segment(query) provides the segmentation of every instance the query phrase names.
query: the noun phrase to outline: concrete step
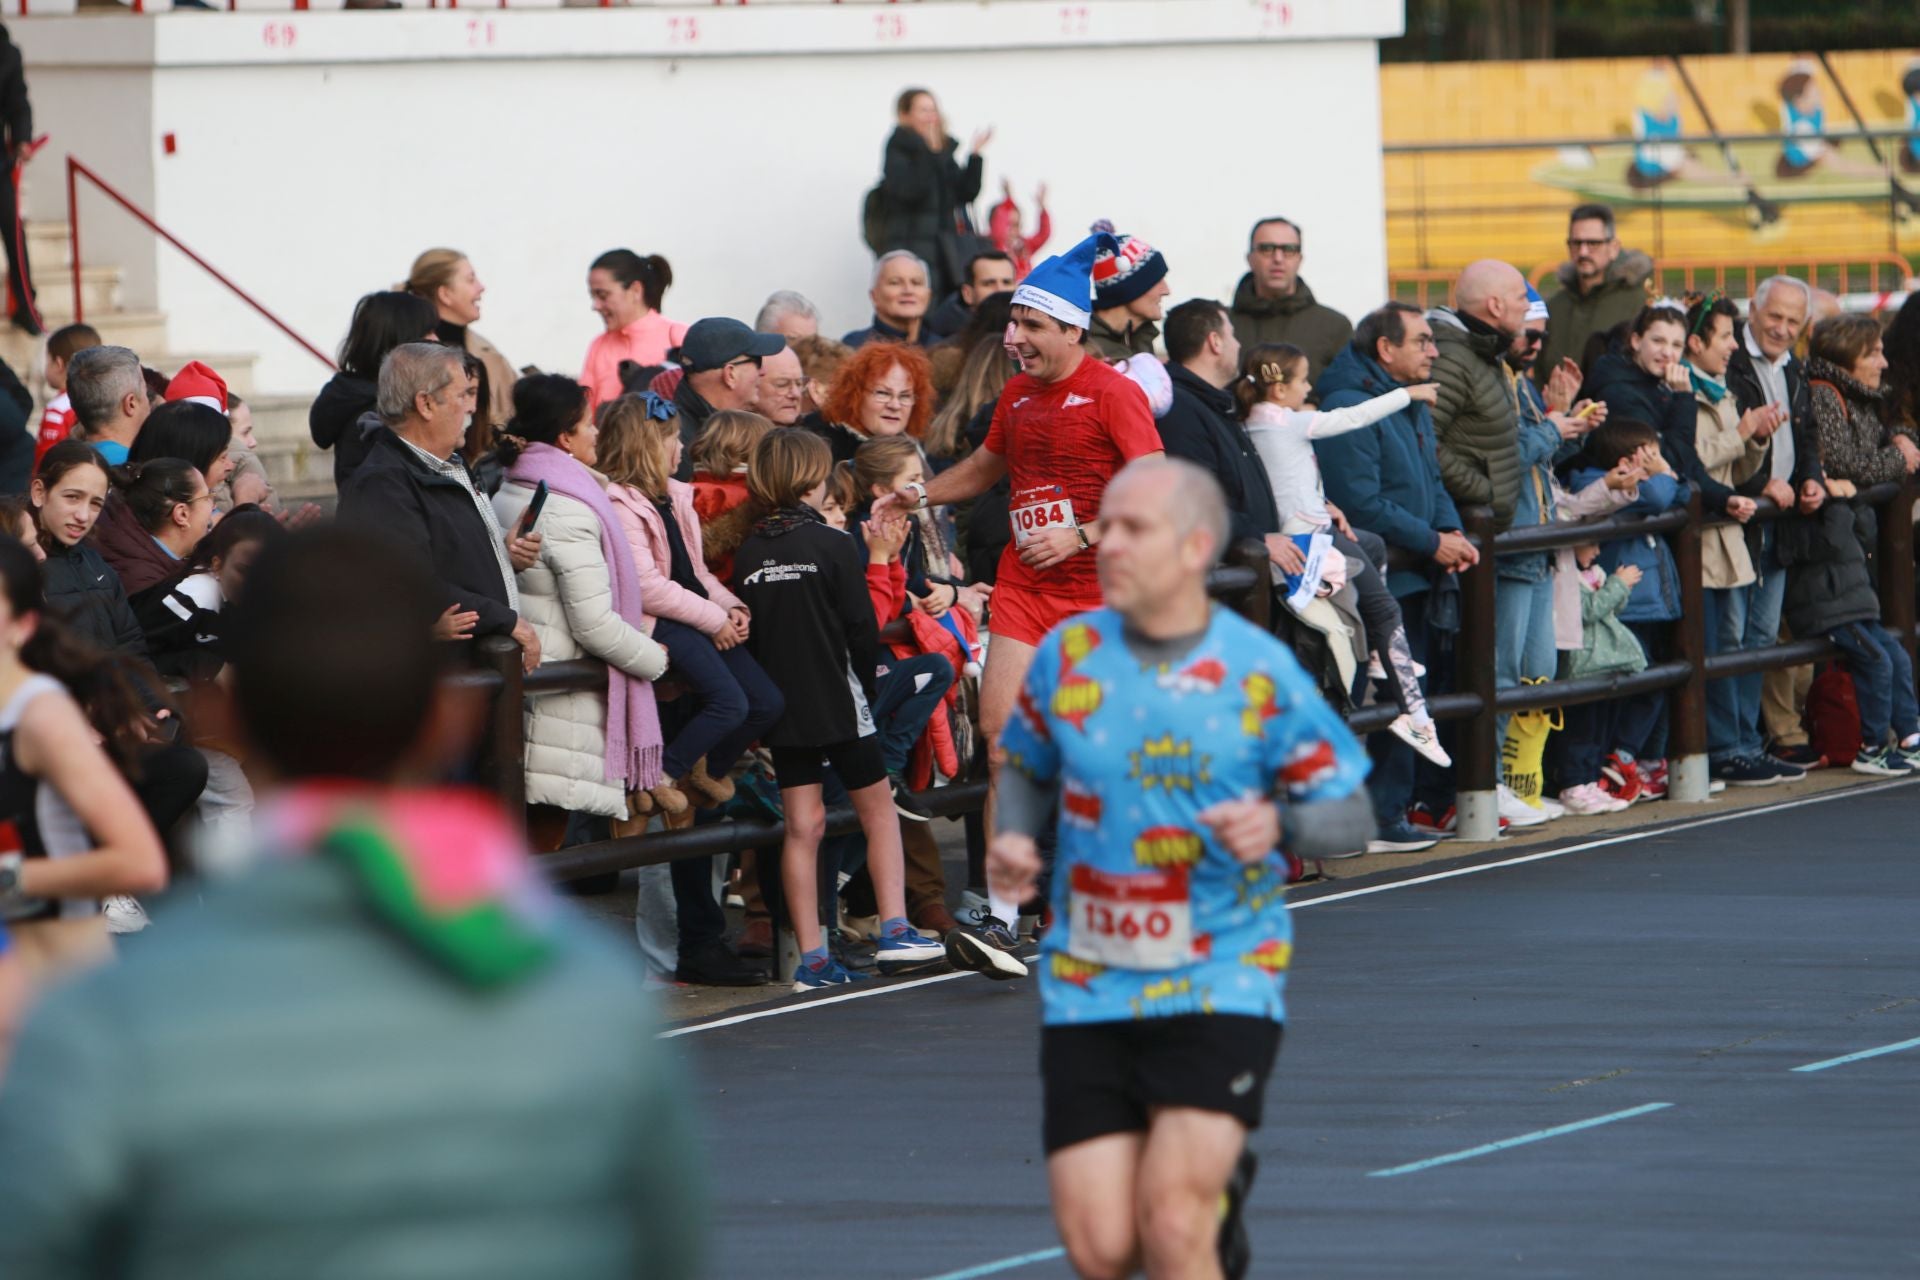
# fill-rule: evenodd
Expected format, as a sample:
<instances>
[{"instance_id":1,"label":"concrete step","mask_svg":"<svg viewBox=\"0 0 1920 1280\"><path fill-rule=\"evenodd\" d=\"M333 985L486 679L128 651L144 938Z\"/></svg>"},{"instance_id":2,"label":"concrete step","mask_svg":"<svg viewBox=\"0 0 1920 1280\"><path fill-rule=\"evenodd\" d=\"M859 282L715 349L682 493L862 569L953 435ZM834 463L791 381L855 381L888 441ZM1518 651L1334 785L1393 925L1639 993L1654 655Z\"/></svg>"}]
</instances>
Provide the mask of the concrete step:
<instances>
[{"instance_id":1,"label":"concrete step","mask_svg":"<svg viewBox=\"0 0 1920 1280\"><path fill-rule=\"evenodd\" d=\"M259 456L283 504L290 501L310 501L334 495L332 454L314 445L310 439L295 440L280 438L271 441L257 436L260 444Z\"/></svg>"},{"instance_id":2,"label":"concrete step","mask_svg":"<svg viewBox=\"0 0 1920 1280\"><path fill-rule=\"evenodd\" d=\"M118 266L83 267L81 284L84 313L90 324L98 317L119 312L123 272ZM73 321L74 315L71 275L64 270L52 275L36 267L37 301L44 325L51 331ZM5 273L0 271L0 280L4 280Z\"/></svg>"},{"instance_id":3,"label":"concrete step","mask_svg":"<svg viewBox=\"0 0 1920 1280\"><path fill-rule=\"evenodd\" d=\"M255 437L263 446L269 442L310 442L308 415L314 397L310 395L266 395L247 398L253 414Z\"/></svg>"},{"instance_id":4,"label":"concrete step","mask_svg":"<svg viewBox=\"0 0 1920 1280\"><path fill-rule=\"evenodd\" d=\"M29 258L35 278L43 290L57 276L64 276L71 264L71 249L68 225L65 221L52 222L30 221L26 225Z\"/></svg>"}]
</instances>

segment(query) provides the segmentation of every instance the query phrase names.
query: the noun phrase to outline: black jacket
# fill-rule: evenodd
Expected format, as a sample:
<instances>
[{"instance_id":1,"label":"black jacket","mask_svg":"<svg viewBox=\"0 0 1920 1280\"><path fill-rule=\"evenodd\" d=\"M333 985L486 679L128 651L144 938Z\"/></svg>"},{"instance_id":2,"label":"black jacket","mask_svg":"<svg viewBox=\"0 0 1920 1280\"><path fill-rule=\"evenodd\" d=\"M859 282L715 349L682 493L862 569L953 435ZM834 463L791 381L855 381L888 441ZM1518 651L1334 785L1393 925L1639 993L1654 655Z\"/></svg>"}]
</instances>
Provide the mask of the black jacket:
<instances>
[{"instance_id":1,"label":"black jacket","mask_svg":"<svg viewBox=\"0 0 1920 1280\"><path fill-rule=\"evenodd\" d=\"M1167 366L1173 385L1172 407L1157 423L1167 455L1187 459L1212 473L1222 486L1230 516L1230 536L1236 542L1247 538L1259 539L1280 529L1275 499L1263 464L1243 424L1233 416L1234 402L1230 392L1214 386L1181 365L1172 362Z\"/></svg>"},{"instance_id":2,"label":"black jacket","mask_svg":"<svg viewBox=\"0 0 1920 1280\"><path fill-rule=\"evenodd\" d=\"M334 375L324 386L308 412L310 434L316 445L333 451L336 490L343 493L354 473L368 455L372 445L361 419L376 410L377 388L373 382L342 372Z\"/></svg>"},{"instance_id":3,"label":"black jacket","mask_svg":"<svg viewBox=\"0 0 1920 1280\"><path fill-rule=\"evenodd\" d=\"M940 344L943 339L923 320L917 339L909 343L907 332L888 323L875 315L868 326L843 335L842 342L849 347L856 349L872 343L895 343L903 345L915 345L927 350Z\"/></svg>"},{"instance_id":4,"label":"black jacket","mask_svg":"<svg viewBox=\"0 0 1920 1280\"><path fill-rule=\"evenodd\" d=\"M692 386L690 378L682 377L676 386L672 403L679 420L679 432L683 446L681 463L673 478L685 482L691 482L693 474L693 444L700 431L716 411L712 405Z\"/></svg>"},{"instance_id":5,"label":"black jacket","mask_svg":"<svg viewBox=\"0 0 1920 1280\"><path fill-rule=\"evenodd\" d=\"M823 440L830 449L833 463L851 462L859 446L866 439L845 426L829 422L820 412L814 411L803 416L796 425Z\"/></svg>"},{"instance_id":6,"label":"black jacket","mask_svg":"<svg viewBox=\"0 0 1920 1280\"><path fill-rule=\"evenodd\" d=\"M904 126L897 126L885 145L881 188L884 199L882 252L905 249L913 252L929 264L933 296L939 298L959 286L973 237L964 209L980 196L983 174L983 158L973 154L963 167L957 160L958 142L949 136L938 154L929 148L921 135Z\"/></svg>"},{"instance_id":7,"label":"black jacket","mask_svg":"<svg viewBox=\"0 0 1920 1280\"><path fill-rule=\"evenodd\" d=\"M1830 500L1814 516L1790 516L1778 521L1775 553L1788 570L1782 614L1795 637L1812 637L1855 622L1879 622L1881 611L1863 543L1863 536L1871 536L1870 509L1856 507L1852 501Z\"/></svg>"},{"instance_id":8,"label":"black jacket","mask_svg":"<svg viewBox=\"0 0 1920 1280\"><path fill-rule=\"evenodd\" d=\"M963 518L956 509L968 581L994 585L1000 560L1012 538L1010 511L1010 476L1004 476L968 503ZM984 446L997 405L997 398L982 405L965 428L968 441L973 450Z\"/></svg>"},{"instance_id":9,"label":"black jacket","mask_svg":"<svg viewBox=\"0 0 1920 1280\"><path fill-rule=\"evenodd\" d=\"M1790 483L1797 491L1807 479L1824 480L1818 433L1812 410L1809 384L1804 365L1797 356L1791 356L1784 369L1795 461ZM1739 342L1728 364L1726 380L1741 414L1768 403L1769 399L1746 345L1745 324L1736 324L1736 332ZM1765 459L1756 474L1740 491L1750 496L1757 495L1771 476L1773 444L1770 439Z\"/></svg>"},{"instance_id":10,"label":"black jacket","mask_svg":"<svg viewBox=\"0 0 1920 1280\"><path fill-rule=\"evenodd\" d=\"M432 472L390 428L382 426L373 433L369 454L341 494L339 518L382 536L427 567L442 588L435 612L454 604L479 614L474 636L510 635L519 617L509 606L505 582L491 544L492 535L467 490L455 480Z\"/></svg>"},{"instance_id":11,"label":"black jacket","mask_svg":"<svg viewBox=\"0 0 1920 1280\"><path fill-rule=\"evenodd\" d=\"M785 508L762 519L734 555L734 591L755 617L748 644L755 659L787 699L782 719L762 737L769 747L826 747L875 733L871 709L882 653L862 557L852 537L825 524L810 508Z\"/></svg>"},{"instance_id":12,"label":"black jacket","mask_svg":"<svg viewBox=\"0 0 1920 1280\"><path fill-rule=\"evenodd\" d=\"M152 665L163 676L199 681L212 680L226 661L219 611L205 609L179 588L191 571L184 566L178 574L130 597L130 605L144 633Z\"/></svg>"},{"instance_id":13,"label":"black jacket","mask_svg":"<svg viewBox=\"0 0 1920 1280\"><path fill-rule=\"evenodd\" d=\"M957 291L949 295L934 308L923 322L923 331L931 333L936 339L944 341L959 333L966 327L972 316L972 309L963 302Z\"/></svg>"},{"instance_id":14,"label":"black jacket","mask_svg":"<svg viewBox=\"0 0 1920 1280\"><path fill-rule=\"evenodd\" d=\"M3 28L0 28L0 123L5 129L5 144L12 146L31 141L33 136L33 119L28 94L22 55Z\"/></svg>"},{"instance_id":15,"label":"black jacket","mask_svg":"<svg viewBox=\"0 0 1920 1280\"><path fill-rule=\"evenodd\" d=\"M49 548L44 568L46 606L84 638L102 648L138 656L147 655L146 640L117 574L93 546L84 542L72 549L56 542Z\"/></svg>"}]
</instances>

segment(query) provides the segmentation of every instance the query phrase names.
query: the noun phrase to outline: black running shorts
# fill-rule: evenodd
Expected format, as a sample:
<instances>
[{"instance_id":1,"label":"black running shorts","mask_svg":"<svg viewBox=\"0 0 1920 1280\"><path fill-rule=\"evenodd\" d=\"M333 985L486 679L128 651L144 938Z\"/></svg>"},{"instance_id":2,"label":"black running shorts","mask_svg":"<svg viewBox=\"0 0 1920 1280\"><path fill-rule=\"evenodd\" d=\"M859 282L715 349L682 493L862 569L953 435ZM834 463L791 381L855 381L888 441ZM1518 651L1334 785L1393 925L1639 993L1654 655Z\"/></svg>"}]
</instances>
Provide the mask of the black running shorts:
<instances>
[{"instance_id":1,"label":"black running shorts","mask_svg":"<svg viewBox=\"0 0 1920 1280\"><path fill-rule=\"evenodd\" d=\"M778 786L783 789L819 784L823 781L826 764L830 763L843 786L849 791L856 791L886 779L888 775L878 733L818 748L774 747L770 751Z\"/></svg>"},{"instance_id":2,"label":"black running shorts","mask_svg":"<svg viewBox=\"0 0 1920 1280\"><path fill-rule=\"evenodd\" d=\"M1260 1127L1265 1087L1280 1046L1283 1027L1272 1020L1242 1015L1198 1014L1124 1021L1042 1027L1041 1045L1046 1154L1108 1134L1147 1131L1151 1107L1174 1106L1221 1112L1237 1118L1250 1130Z\"/></svg>"}]
</instances>

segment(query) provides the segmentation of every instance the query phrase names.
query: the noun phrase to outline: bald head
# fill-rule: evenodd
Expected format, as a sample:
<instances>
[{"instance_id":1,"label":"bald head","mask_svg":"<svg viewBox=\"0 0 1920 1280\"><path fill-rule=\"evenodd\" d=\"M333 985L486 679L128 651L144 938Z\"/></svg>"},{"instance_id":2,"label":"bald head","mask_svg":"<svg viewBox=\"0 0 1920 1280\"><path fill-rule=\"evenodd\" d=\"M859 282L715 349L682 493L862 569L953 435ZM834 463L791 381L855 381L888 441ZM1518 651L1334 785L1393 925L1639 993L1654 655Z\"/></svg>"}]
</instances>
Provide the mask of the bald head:
<instances>
[{"instance_id":1,"label":"bald head","mask_svg":"<svg viewBox=\"0 0 1920 1280\"><path fill-rule=\"evenodd\" d=\"M1500 330L1510 338L1521 330L1527 305L1525 278L1516 268L1500 260L1484 259L1468 265L1458 278L1454 292L1455 309Z\"/></svg>"},{"instance_id":2,"label":"bald head","mask_svg":"<svg viewBox=\"0 0 1920 1280\"><path fill-rule=\"evenodd\" d=\"M1162 454L1135 459L1115 475L1108 488L1109 495L1124 493L1165 513L1172 521L1181 539L1198 528L1211 538L1210 562L1217 561L1228 543L1230 523L1224 494L1215 476L1191 462Z\"/></svg>"}]
</instances>

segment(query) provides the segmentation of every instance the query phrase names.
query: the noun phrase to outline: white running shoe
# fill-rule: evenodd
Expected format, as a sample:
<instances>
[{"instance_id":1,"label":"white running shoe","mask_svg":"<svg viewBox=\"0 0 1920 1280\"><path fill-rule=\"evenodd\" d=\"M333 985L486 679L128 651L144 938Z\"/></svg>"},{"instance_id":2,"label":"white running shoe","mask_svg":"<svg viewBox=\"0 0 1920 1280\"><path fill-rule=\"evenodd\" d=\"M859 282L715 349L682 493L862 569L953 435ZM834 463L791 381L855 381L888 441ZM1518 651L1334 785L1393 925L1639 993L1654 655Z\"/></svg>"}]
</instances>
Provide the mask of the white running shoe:
<instances>
[{"instance_id":1,"label":"white running shoe","mask_svg":"<svg viewBox=\"0 0 1920 1280\"><path fill-rule=\"evenodd\" d=\"M1537 799L1536 805L1548 815L1549 820L1554 820L1566 816L1568 810L1554 798L1543 794Z\"/></svg>"},{"instance_id":2,"label":"white running shoe","mask_svg":"<svg viewBox=\"0 0 1920 1280\"><path fill-rule=\"evenodd\" d=\"M1630 805L1609 795L1596 784L1587 783L1561 791L1559 800L1568 813L1584 816L1617 812L1627 809Z\"/></svg>"},{"instance_id":3,"label":"white running shoe","mask_svg":"<svg viewBox=\"0 0 1920 1280\"><path fill-rule=\"evenodd\" d=\"M1527 827L1543 824L1550 820L1547 813L1524 802L1505 785L1501 784L1497 790L1497 807L1499 816L1515 827Z\"/></svg>"},{"instance_id":4,"label":"white running shoe","mask_svg":"<svg viewBox=\"0 0 1920 1280\"><path fill-rule=\"evenodd\" d=\"M1444 768L1452 767L1452 759L1437 741L1437 727L1430 722L1424 727L1414 723L1408 714L1403 713L1388 726L1391 732L1423 756L1438 766Z\"/></svg>"},{"instance_id":5,"label":"white running shoe","mask_svg":"<svg viewBox=\"0 0 1920 1280\"><path fill-rule=\"evenodd\" d=\"M116 935L137 933L149 927L150 919L139 902L133 896L117 895L106 898L101 907L110 932Z\"/></svg>"}]
</instances>

